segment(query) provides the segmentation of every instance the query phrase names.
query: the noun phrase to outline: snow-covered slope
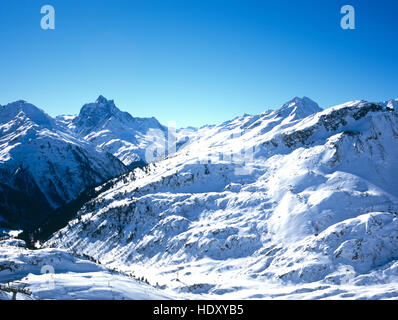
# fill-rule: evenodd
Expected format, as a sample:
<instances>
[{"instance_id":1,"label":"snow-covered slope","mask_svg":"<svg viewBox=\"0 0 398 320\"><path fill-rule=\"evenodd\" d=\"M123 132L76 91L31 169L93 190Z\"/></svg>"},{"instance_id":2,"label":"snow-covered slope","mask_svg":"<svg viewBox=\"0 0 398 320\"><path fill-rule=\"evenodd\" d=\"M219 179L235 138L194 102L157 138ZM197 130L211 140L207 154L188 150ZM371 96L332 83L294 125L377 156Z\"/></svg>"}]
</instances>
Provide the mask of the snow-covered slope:
<instances>
[{"instance_id":1,"label":"snow-covered slope","mask_svg":"<svg viewBox=\"0 0 398 320\"><path fill-rule=\"evenodd\" d=\"M154 118L142 118L132 117L129 113L120 111L115 105L113 100L108 100L102 96L99 96L95 103L84 104L78 116L61 116L57 118L60 124L64 125L80 137L102 149L111 153L122 161L125 165L133 167L136 165L141 165L147 162L145 152L149 146L155 143L161 145L165 145L168 140L167 128L162 125Z\"/></svg>"},{"instance_id":2,"label":"snow-covered slope","mask_svg":"<svg viewBox=\"0 0 398 320\"><path fill-rule=\"evenodd\" d=\"M126 172L127 168L117 159L110 154L96 148L85 141L75 137L57 124L55 120L38 108L24 101L17 101L0 108L0 215L9 222L22 226L26 226L38 223L48 215L50 211L74 199L87 188L101 183L111 178Z\"/></svg>"},{"instance_id":3,"label":"snow-covered slope","mask_svg":"<svg viewBox=\"0 0 398 320\"><path fill-rule=\"evenodd\" d=\"M219 125L191 131L190 142L173 155L142 170L138 169L118 181L115 185L84 206L76 219L47 242L46 246L72 249L77 252L86 254L114 268L143 273L152 282L163 283L180 292L202 293L222 297L272 297L285 290L282 295L290 296L298 283L313 297L344 295L351 298L355 292L361 297L389 297L386 293L378 296L374 293L389 289L392 295L397 297L398 221L398 113L389 107L362 101L354 101L322 111L317 105L307 98L295 98L277 110L254 116L245 115ZM342 290L341 283L349 285Z\"/></svg>"},{"instance_id":4,"label":"snow-covered slope","mask_svg":"<svg viewBox=\"0 0 398 320\"><path fill-rule=\"evenodd\" d=\"M136 279L132 276L113 271L83 257L78 257L69 253L64 250L50 249L37 250L33 251L26 249L23 241L9 240L0 241L0 300L12 298L11 290L17 291L16 299L66 300L75 299L106 300L118 299L140 300L155 299L168 299L172 297L164 292Z\"/></svg>"}]
</instances>

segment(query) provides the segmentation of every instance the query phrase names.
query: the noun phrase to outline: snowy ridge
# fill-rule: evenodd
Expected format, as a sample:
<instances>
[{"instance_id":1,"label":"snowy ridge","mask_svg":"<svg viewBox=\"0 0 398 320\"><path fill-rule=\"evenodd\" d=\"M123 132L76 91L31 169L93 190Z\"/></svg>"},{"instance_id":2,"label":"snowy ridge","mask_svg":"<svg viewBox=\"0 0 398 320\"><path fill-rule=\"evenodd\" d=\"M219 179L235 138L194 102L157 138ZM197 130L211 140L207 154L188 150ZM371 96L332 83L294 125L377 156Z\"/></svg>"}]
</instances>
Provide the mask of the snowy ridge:
<instances>
[{"instance_id":1,"label":"snowy ridge","mask_svg":"<svg viewBox=\"0 0 398 320\"><path fill-rule=\"evenodd\" d=\"M321 291L326 291L325 296L355 296L370 297L376 285L392 286L391 296L398 296L396 283L398 238L396 234L398 205L398 150L398 114L390 106L362 101L354 101L322 111L317 105L307 98L295 98L280 109L253 116L245 115L219 125L191 130L190 139L174 154L142 170L138 169L118 181L113 188L104 192L84 206L76 219L47 242L46 246L72 249L120 270L142 272L152 283L158 282L181 293L209 294L213 297L250 297L263 298L277 295L282 290L281 283L287 288L282 295L291 296L296 285L304 286L311 297L322 297Z\"/></svg>"}]
</instances>

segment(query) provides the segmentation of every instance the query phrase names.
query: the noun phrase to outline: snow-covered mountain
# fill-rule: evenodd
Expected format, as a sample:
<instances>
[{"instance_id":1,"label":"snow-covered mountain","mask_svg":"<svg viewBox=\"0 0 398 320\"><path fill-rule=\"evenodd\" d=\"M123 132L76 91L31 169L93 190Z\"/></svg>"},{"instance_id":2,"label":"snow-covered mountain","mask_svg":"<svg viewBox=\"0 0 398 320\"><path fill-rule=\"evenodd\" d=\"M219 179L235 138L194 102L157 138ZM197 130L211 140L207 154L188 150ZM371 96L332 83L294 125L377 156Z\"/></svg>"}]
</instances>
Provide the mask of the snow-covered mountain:
<instances>
[{"instance_id":1,"label":"snow-covered mountain","mask_svg":"<svg viewBox=\"0 0 398 320\"><path fill-rule=\"evenodd\" d=\"M10 281L17 286L23 281L33 296L19 294L19 298L135 298L152 299L176 297L183 298L290 298L294 299L347 298L398 298L398 123L397 100L374 103L354 101L323 110L309 98L295 98L276 110L270 110L258 115L244 115L218 125L180 129L171 134L177 150L165 155L162 160L127 173L124 165L103 149L109 151L129 166L144 159L148 149L162 155L168 132L155 120L134 118L116 108L113 102L100 96L95 103L85 105L78 116L63 116L53 119L39 109L23 101L0 107L0 221L0 226L15 219L21 224L28 224L33 215L38 221L54 209L77 197L86 187L106 180L104 185L95 189L95 197L78 210L76 218L44 244L47 249L31 251L21 247L21 243L0 239L0 299L11 297L3 283ZM130 275L146 278L158 289L136 282ZM50 279L39 269L44 266L55 268ZM50 288L46 285L54 279L63 285Z\"/></svg>"},{"instance_id":2,"label":"snow-covered mountain","mask_svg":"<svg viewBox=\"0 0 398 320\"><path fill-rule=\"evenodd\" d=\"M152 159L147 160L145 153L149 146L156 144L160 145L165 145L168 140L168 131L166 127L162 125L154 118L142 118L132 117L129 113L120 111L115 105L114 100L108 100L102 96L99 96L95 103L84 104L78 116L63 116L57 117L58 122L66 127L79 137L93 144L98 147L111 153L126 165L132 167L145 164Z\"/></svg>"},{"instance_id":3,"label":"snow-covered mountain","mask_svg":"<svg viewBox=\"0 0 398 320\"><path fill-rule=\"evenodd\" d=\"M117 159L111 155L74 136L57 124L57 122L40 109L24 101L18 101L4 106L0 106L0 215L5 222L22 226L30 226L40 223L53 210L76 198L82 191L126 172L127 168Z\"/></svg>"},{"instance_id":4,"label":"snow-covered mountain","mask_svg":"<svg viewBox=\"0 0 398 320\"><path fill-rule=\"evenodd\" d=\"M190 131L190 139L174 154L143 169L137 169L122 178L84 206L66 228L59 231L45 245L49 247L66 248L94 258L111 267L142 274L152 283L158 282L181 293L205 294L225 298L259 298L307 294L313 298L336 296L347 297L388 297L386 290L396 297L398 290L398 113L391 105L354 101L323 110L308 98L296 98L276 110L253 116L245 115L219 125Z\"/></svg>"}]
</instances>

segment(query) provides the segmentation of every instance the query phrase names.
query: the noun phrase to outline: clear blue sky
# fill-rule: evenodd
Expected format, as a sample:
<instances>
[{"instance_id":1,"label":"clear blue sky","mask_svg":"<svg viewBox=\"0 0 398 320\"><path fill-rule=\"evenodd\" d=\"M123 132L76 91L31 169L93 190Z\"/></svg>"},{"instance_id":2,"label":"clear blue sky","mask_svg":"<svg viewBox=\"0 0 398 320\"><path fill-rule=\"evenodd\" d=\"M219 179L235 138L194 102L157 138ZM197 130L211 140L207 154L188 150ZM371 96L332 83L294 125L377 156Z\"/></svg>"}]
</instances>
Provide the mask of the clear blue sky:
<instances>
[{"instance_id":1,"label":"clear blue sky","mask_svg":"<svg viewBox=\"0 0 398 320\"><path fill-rule=\"evenodd\" d=\"M100 94L115 101L119 107L135 116L155 116L163 123L176 120L177 126L202 125L208 123L218 123L245 113L256 114L278 106L295 96L308 96L326 107L354 99L366 99L375 101L398 97L398 0L392 0L269 0L82 0L0 0L0 105L21 99L31 102L53 115L77 113L83 104L95 100ZM40 28L40 7L46 4L54 5L56 12L56 30L45 31ZM340 8L347 3L356 8L356 30L341 30L340 25Z\"/></svg>"}]
</instances>

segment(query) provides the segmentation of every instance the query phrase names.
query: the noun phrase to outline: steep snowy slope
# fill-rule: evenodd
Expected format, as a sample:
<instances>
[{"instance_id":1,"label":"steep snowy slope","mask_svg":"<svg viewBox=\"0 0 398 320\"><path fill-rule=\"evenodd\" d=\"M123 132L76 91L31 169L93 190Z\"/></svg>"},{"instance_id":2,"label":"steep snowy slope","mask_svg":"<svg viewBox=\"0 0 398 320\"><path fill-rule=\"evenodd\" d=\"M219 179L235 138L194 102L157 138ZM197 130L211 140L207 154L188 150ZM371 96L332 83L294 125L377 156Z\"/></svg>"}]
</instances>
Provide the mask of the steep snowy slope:
<instances>
[{"instance_id":1,"label":"steep snowy slope","mask_svg":"<svg viewBox=\"0 0 398 320\"><path fill-rule=\"evenodd\" d=\"M0 107L0 216L10 223L22 226L28 226L38 223L48 215L50 211L74 199L84 190L126 172L127 168L117 159L110 154L102 151L87 143L74 137L58 125L52 118L36 107L23 100Z\"/></svg>"},{"instance_id":2,"label":"steep snowy slope","mask_svg":"<svg viewBox=\"0 0 398 320\"><path fill-rule=\"evenodd\" d=\"M129 113L120 111L115 105L113 100L108 100L101 95L94 103L90 103L83 106L78 116L61 116L57 118L60 124L63 124L80 137L102 149L111 153L122 161L125 165L133 167L148 162L144 153L150 144L157 143L164 146L168 139L167 128L163 126L154 118L140 118L132 117Z\"/></svg>"},{"instance_id":3,"label":"steep snowy slope","mask_svg":"<svg viewBox=\"0 0 398 320\"><path fill-rule=\"evenodd\" d=\"M138 169L118 181L115 185L84 206L76 219L47 242L47 246L73 249L77 252L89 255L112 267L143 273L152 282L164 283L181 292L203 293L228 297L275 297L284 284L287 297L293 292L285 286L315 282L320 282L303 290L314 292L313 297L322 297L321 290L328 291L327 296L360 292L363 297L372 297L370 286L387 285L374 291L389 290L393 296L397 296L398 222L398 113L389 107L362 101L349 102L323 111L308 98L295 98L278 110L255 116L243 116L217 126L194 130L191 136L191 143L183 147L175 154L142 170ZM348 282L352 287L343 289L334 287Z\"/></svg>"}]
</instances>

